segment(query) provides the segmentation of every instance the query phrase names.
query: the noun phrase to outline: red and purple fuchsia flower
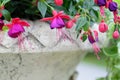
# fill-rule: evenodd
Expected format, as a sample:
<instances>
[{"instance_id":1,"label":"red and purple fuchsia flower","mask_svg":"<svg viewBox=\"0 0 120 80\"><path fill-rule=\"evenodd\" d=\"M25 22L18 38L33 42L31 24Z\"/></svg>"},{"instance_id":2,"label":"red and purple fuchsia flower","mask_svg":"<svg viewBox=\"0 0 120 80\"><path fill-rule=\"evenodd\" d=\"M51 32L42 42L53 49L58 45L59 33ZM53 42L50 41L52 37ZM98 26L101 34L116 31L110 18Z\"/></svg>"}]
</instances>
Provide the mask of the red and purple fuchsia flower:
<instances>
[{"instance_id":1,"label":"red and purple fuchsia flower","mask_svg":"<svg viewBox=\"0 0 120 80\"><path fill-rule=\"evenodd\" d=\"M98 55L98 54L100 51L100 49L98 45L97 44L98 40L99 41L98 37L98 33L95 29L93 32L89 29L88 31L83 32L83 36L79 38L83 40L83 37L84 35L88 37L87 38L90 43L91 44L96 56L97 56L98 61L100 58Z\"/></svg>"},{"instance_id":2,"label":"red and purple fuchsia flower","mask_svg":"<svg viewBox=\"0 0 120 80\"><path fill-rule=\"evenodd\" d=\"M18 38L18 44L20 48L23 42L22 41L23 37L22 39L22 33L26 32L25 31L24 27L29 27L30 26L28 22L25 21L20 19L21 18L13 18L11 22L11 23L5 25L9 28L8 33L8 35L12 38Z\"/></svg>"},{"instance_id":3,"label":"red and purple fuchsia flower","mask_svg":"<svg viewBox=\"0 0 120 80\"><path fill-rule=\"evenodd\" d=\"M57 33L58 37L57 35L58 39L63 35L66 34L66 31L62 29L66 26L67 23L67 27L65 28L70 28L74 25L66 22L68 21L71 20L69 16L63 13L63 11L58 12L54 10L52 11L53 17L51 17L40 19L43 21L50 21L50 28L53 29L57 29L58 32ZM70 21L70 22L71 22L72 21ZM65 36L64 37L65 39ZM66 38L67 38L67 37L66 36Z\"/></svg>"}]
</instances>

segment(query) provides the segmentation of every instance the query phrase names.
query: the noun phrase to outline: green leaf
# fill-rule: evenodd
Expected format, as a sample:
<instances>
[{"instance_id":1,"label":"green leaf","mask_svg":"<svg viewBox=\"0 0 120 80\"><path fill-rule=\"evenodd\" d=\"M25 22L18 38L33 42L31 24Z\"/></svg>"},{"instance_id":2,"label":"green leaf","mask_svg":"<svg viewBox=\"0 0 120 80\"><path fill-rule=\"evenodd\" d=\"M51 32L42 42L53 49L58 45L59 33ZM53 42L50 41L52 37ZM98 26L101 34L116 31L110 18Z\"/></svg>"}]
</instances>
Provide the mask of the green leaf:
<instances>
[{"instance_id":1,"label":"green leaf","mask_svg":"<svg viewBox=\"0 0 120 80\"><path fill-rule=\"evenodd\" d=\"M81 16L76 23L76 31L80 31L81 28L85 25L87 21L86 17L82 16Z\"/></svg>"},{"instance_id":2,"label":"green leaf","mask_svg":"<svg viewBox=\"0 0 120 80\"><path fill-rule=\"evenodd\" d=\"M85 40L86 42L87 36L87 35L83 35L82 38L83 43Z\"/></svg>"},{"instance_id":3,"label":"green leaf","mask_svg":"<svg viewBox=\"0 0 120 80\"><path fill-rule=\"evenodd\" d=\"M92 0L84 0L83 7L86 9L91 9L94 4L94 1Z\"/></svg>"},{"instance_id":4,"label":"green leaf","mask_svg":"<svg viewBox=\"0 0 120 80\"><path fill-rule=\"evenodd\" d=\"M40 2L39 0L38 5L38 9L42 15L44 18L47 10L47 6L44 2Z\"/></svg>"},{"instance_id":5,"label":"green leaf","mask_svg":"<svg viewBox=\"0 0 120 80\"><path fill-rule=\"evenodd\" d=\"M90 25L88 21L83 27L84 31L88 31Z\"/></svg>"},{"instance_id":6,"label":"green leaf","mask_svg":"<svg viewBox=\"0 0 120 80\"><path fill-rule=\"evenodd\" d=\"M120 64L116 65L115 64L115 68L119 69L120 71Z\"/></svg>"},{"instance_id":7,"label":"green leaf","mask_svg":"<svg viewBox=\"0 0 120 80\"><path fill-rule=\"evenodd\" d=\"M11 0L4 0L2 3L2 5L4 5L10 1Z\"/></svg>"},{"instance_id":8,"label":"green leaf","mask_svg":"<svg viewBox=\"0 0 120 80\"><path fill-rule=\"evenodd\" d=\"M103 51L105 55L110 57L114 57L118 56L118 47L116 46L109 46L111 47L103 48Z\"/></svg>"},{"instance_id":9,"label":"green leaf","mask_svg":"<svg viewBox=\"0 0 120 80\"><path fill-rule=\"evenodd\" d=\"M4 16L5 20L10 21L11 17L11 16L8 10L4 9L3 11L2 9L2 15Z\"/></svg>"}]
</instances>

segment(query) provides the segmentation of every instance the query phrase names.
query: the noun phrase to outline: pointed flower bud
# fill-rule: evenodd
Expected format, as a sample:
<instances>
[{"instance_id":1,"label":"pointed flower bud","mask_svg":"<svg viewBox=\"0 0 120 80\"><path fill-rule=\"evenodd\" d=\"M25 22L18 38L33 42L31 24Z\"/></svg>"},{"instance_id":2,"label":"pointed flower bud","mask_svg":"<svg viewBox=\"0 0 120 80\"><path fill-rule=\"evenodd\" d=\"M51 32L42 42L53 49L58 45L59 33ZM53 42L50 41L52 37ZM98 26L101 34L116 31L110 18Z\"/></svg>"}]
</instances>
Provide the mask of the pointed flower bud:
<instances>
[{"instance_id":1,"label":"pointed flower bud","mask_svg":"<svg viewBox=\"0 0 120 80\"><path fill-rule=\"evenodd\" d=\"M54 3L58 6L62 6L63 2L63 0L54 0Z\"/></svg>"},{"instance_id":2,"label":"pointed flower bud","mask_svg":"<svg viewBox=\"0 0 120 80\"><path fill-rule=\"evenodd\" d=\"M108 30L108 26L104 21L103 19L99 25L99 31L103 33L107 31Z\"/></svg>"},{"instance_id":3,"label":"pointed flower bud","mask_svg":"<svg viewBox=\"0 0 120 80\"><path fill-rule=\"evenodd\" d=\"M118 39L119 38L119 34L118 30L117 30L113 32L113 37L114 39Z\"/></svg>"}]
</instances>

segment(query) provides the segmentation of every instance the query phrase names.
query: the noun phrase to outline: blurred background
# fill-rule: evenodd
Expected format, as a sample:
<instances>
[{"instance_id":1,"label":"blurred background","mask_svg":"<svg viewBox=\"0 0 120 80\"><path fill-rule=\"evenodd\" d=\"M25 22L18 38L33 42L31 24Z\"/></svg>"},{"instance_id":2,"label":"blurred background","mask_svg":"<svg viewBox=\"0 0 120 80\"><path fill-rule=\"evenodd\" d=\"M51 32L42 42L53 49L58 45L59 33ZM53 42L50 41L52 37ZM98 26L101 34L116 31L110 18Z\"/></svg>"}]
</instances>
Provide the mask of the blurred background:
<instances>
[{"instance_id":1,"label":"blurred background","mask_svg":"<svg viewBox=\"0 0 120 80\"><path fill-rule=\"evenodd\" d=\"M77 67L77 69L75 70L77 70L79 74L77 78L77 80L95 80L102 77L106 77L107 73L106 68L106 60L104 55L102 54L104 53L100 53L100 55L101 59L99 60L95 57L97 56L93 56L94 53L88 53L86 56Z\"/></svg>"}]
</instances>

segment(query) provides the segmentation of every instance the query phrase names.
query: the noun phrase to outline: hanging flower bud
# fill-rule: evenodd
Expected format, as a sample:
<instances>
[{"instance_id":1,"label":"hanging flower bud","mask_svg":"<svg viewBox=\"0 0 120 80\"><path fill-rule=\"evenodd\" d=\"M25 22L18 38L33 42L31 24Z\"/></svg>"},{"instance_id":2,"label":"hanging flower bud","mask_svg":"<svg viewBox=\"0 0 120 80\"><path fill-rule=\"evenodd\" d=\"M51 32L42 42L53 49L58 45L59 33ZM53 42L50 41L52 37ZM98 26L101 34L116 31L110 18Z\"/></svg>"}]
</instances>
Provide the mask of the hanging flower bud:
<instances>
[{"instance_id":1,"label":"hanging flower bud","mask_svg":"<svg viewBox=\"0 0 120 80\"><path fill-rule=\"evenodd\" d=\"M66 24L66 28L70 29L71 28L73 27L74 23L72 20L68 21Z\"/></svg>"},{"instance_id":2,"label":"hanging flower bud","mask_svg":"<svg viewBox=\"0 0 120 80\"><path fill-rule=\"evenodd\" d=\"M116 11L118 8L118 6L116 2L110 2L109 5L109 10L112 11Z\"/></svg>"},{"instance_id":3,"label":"hanging flower bud","mask_svg":"<svg viewBox=\"0 0 120 80\"><path fill-rule=\"evenodd\" d=\"M98 7L99 6L105 6L106 4L106 0L97 0Z\"/></svg>"},{"instance_id":4,"label":"hanging flower bud","mask_svg":"<svg viewBox=\"0 0 120 80\"><path fill-rule=\"evenodd\" d=\"M61 6L63 4L63 0L54 0L54 1L57 6Z\"/></svg>"},{"instance_id":5,"label":"hanging flower bud","mask_svg":"<svg viewBox=\"0 0 120 80\"><path fill-rule=\"evenodd\" d=\"M3 19L2 21L0 18L0 29L1 31L4 25Z\"/></svg>"},{"instance_id":6,"label":"hanging flower bud","mask_svg":"<svg viewBox=\"0 0 120 80\"><path fill-rule=\"evenodd\" d=\"M117 30L113 32L113 37L114 39L118 39L119 38L119 34L118 30Z\"/></svg>"},{"instance_id":7,"label":"hanging flower bud","mask_svg":"<svg viewBox=\"0 0 120 80\"><path fill-rule=\"evenodd\" d=\"M103 19L99 25L99 31L103 33L107 31L108 30L108 26L104 21Z\"/></svg>"}]
</instances>

